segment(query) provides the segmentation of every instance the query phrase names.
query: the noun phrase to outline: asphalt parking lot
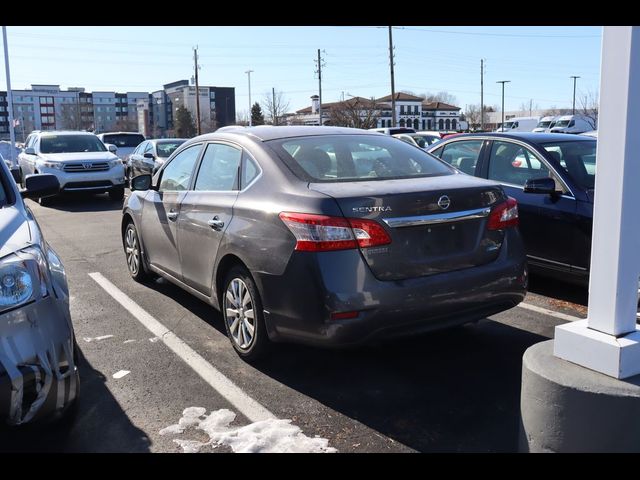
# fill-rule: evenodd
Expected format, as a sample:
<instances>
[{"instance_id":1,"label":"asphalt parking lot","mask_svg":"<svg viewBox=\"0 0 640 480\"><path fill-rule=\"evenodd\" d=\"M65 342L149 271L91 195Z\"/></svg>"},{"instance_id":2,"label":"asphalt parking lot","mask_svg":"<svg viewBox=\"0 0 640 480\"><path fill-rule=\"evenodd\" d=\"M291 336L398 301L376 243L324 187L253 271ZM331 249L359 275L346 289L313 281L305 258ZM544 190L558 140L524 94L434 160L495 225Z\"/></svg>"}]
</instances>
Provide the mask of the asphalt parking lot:
<instances>
[{"instance_id":1,"label":"asphalt parking lot","mask_svg":"<svg viewBox=\"0 0 640 480\"><path fill-rule=\"evenodd\" d=\"M326 350L282 344L269 358L253 366L240 360L227 339L219 312L162 279L145 286L132 281L127 271L120 236L121 202L112 202L106 195L61 198L49 208L28 201L47 239L63 260L69 280L72 316L81 353L81 398L76 416L68 425L5 429L0 432L0 451L91 452L181 452L192 447L202 452L230 452L231 445L209 446L206 431L192 427L160 432L178 422L186 408L203 407L207 414L226 408L237 415L228 427L234 430L252 423L249 413L260 407L277 419L290 420L308 439L340 452L516 452L518 439L521 358L528 346L552 337L554 326L586 314L586 289L533 276L525 304L474 324L391 343L346 350ZM232 380L250 406L242 410L229 400L230 391L214 387L203 376L203 368ZM152 319L169 330L161 339L147 327ZM124 305L113 292L117 290L133 302ZM177 343L185 355L176 354ZM199 360L187 363L185 357Z\"/></svg>"}]
</instances>

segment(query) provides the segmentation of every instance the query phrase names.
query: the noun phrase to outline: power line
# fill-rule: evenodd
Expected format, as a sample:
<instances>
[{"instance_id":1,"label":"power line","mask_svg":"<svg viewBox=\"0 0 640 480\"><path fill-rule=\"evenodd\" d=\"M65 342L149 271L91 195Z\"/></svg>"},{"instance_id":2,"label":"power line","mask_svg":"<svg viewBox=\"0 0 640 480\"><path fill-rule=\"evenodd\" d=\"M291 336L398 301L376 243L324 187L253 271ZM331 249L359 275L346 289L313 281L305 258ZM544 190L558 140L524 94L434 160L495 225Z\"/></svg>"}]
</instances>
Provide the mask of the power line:
<instances>
[{"instance_id":1,"label":"power line","mask_svg":"<svg viewBox=\"0 0 640 480\"><path fill-rule=\"evenodd\" d=\"M559 35L537 34L503 34L497 33L475 32L453 31L429 29L425 29L409 27L393 27L398 29L416 31L427 33L436 33L462 35L483 36L506 37L533 38L601 38L601 35Z\"/></svg>"}]
</instances>

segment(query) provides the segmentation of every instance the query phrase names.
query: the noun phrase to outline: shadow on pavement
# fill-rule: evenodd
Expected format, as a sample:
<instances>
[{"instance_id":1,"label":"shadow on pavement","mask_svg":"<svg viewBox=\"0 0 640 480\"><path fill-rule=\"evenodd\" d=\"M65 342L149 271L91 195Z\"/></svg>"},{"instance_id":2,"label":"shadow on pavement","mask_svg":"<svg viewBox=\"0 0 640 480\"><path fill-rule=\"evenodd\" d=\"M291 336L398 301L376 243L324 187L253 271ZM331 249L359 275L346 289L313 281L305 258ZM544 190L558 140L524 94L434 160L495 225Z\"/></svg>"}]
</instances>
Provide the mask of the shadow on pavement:
<instances>
[{"instance_id":1,"label":"shadow on pavement","mask_svg":"<svg viewBox=\"0 0 640 480\"><path fill-rule=\"evenodd\" d=\"M73 212L92 212L116 210L123 210L123 200L111 200L108 194L69 193L56 196L48 206L38 208L48 208L62 211Z\"/></svg>"},{"instance_id":2,"label":"shadow on pavement","mask_svg":"<svg viewBox=\"0 0 640 480\"><path fill-rule=\"evenodd\" d=\"M533 293L543 296L580 305L587 306L588 300L588 290L587 285L583 286L548 277L532 274L530 277L528 290Z\"/></svg>"},{"instance_id":3,"label":"shadow on pavement","mask_svg":"<svg viewBox=\"0 0 640 480\"><path fill-rule=\"evenodd\" d=\"M150 441L144 432L133 425L105 385L106 379L102 373L93 369L81 352L79 360L81 384L81 393L78 407L75 417L59 424L54 423L34 425L26 425L16 428L0 427L0 452L149 452Z\"/></svg>"}]
</instances>

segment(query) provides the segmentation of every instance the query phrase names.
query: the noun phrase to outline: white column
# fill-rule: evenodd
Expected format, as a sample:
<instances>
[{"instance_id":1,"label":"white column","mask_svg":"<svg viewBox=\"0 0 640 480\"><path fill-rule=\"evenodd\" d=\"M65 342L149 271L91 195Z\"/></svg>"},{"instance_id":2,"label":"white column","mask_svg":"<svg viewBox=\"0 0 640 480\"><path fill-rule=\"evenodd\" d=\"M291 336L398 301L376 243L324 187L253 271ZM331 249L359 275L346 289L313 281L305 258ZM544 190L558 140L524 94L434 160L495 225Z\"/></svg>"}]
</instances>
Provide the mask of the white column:
<instances>
[{"instance_id":1,"label":"white column","mask_svg":"<svg viewBox=\"0 0 640 480\"><path fill-rule=\"evenodd\" d=\"M626 378L640 373L640 330L635 323L638 298L638 280L640 271L640 128L640 27L604 27L602 45L600 99L593 229L590 274L588 320L556 327L554 350L556 356L618 378Z\"/></svg>"}]
</instances>

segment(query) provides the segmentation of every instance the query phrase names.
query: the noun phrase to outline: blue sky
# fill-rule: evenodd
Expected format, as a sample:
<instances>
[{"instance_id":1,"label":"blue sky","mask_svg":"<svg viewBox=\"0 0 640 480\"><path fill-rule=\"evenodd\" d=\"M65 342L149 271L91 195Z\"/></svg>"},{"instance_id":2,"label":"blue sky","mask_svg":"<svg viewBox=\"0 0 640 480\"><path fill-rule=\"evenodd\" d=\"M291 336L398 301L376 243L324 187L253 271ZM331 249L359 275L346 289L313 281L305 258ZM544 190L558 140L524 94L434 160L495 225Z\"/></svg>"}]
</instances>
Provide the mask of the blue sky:
<instances>
[{"instance_id":1,"label":"blue sky","mask_svg":"<svg viewBox=\"0 0 640 480\"><path fill-rule=\"evenodd\" d=\"M387 27L344 26L282 27L79 27L21 27L7 27L13 89L27 88L33 83L60 84L62 88L80 85L88 90L153 91L172 81L190 78L193 73L192 46L199 45L201 85L235 86L237 110L248 109L247 70L251 69L251 100L260 102L273 86L282 92L292 111L309 106L309 96L317 93L318 85L315 62L318 47L324 51L323 102L339 100L342 94L379 97L390 93ZM579 75L577 93L597 92L598 86L602 27L466 26L408 26L394 28L396 91L404 90L419 93L446 91L456 97L458 106L480 103L480 58L486 59L485 82L485 104L500 105L502 87L495 81L510 80L505 89L505 110L517 109L531 99L541 108L571 106L573 87L572 75ZM5 76L1 74L0 89L6 89Z\"/></svg>"}]
</instances>

